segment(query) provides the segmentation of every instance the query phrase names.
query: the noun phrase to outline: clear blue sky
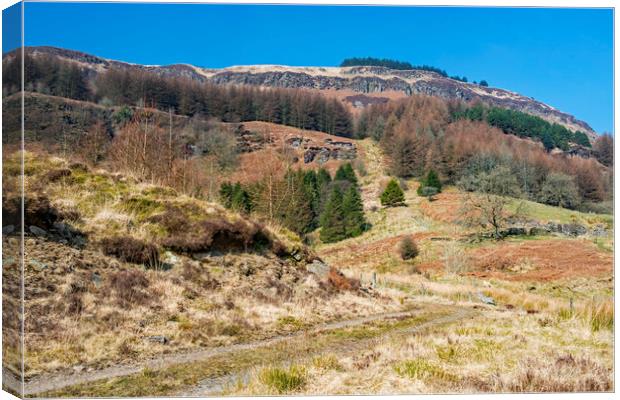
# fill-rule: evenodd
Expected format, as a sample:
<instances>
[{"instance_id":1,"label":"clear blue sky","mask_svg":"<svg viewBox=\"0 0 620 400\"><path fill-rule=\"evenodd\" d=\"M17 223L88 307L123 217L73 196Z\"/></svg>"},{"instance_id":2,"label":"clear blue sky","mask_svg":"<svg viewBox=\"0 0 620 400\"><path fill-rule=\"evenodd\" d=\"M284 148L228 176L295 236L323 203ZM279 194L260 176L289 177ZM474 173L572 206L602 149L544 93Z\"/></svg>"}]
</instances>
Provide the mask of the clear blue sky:
<instances>
[{"instance_id":1,"label":"clear blue sky","mask_svg":"<svg viewBox=\"0 0 620 400\"><path fill-rule=\"evenodd\" d=\"M189 63L210 68L243 64L338 65L344 57L361 56L385 57L441 67L451 74L466 75L470 81L485 79L493 86L509 89L538 99L589 123L598 132L613 130L613 11L609 9L542 9L486 8L295 6L204 5L160 4L102 4L26 3L25 20L26 28L25 37L26 45L50 45L79 50L108 58L143 64Z\"/></svg>"}]
</instances>

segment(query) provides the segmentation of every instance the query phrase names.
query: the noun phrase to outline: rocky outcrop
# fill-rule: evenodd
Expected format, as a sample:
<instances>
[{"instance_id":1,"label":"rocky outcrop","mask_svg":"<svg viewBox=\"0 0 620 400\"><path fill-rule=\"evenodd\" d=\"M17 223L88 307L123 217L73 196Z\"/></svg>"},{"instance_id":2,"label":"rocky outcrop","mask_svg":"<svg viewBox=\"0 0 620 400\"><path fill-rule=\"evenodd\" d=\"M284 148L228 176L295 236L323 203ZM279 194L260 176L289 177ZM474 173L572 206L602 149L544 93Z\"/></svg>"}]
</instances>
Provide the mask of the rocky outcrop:
<instances>
[{"instance_id":1,"label":"rocky outcrop","mask_svg":"<svg viewBox=\"0 0 620 400\"><path fill-rule=\"evenodd\" d=\"M601 237L609 235L609 231L605 226L600 224L593 227L589 227L576 223L569 223L565 224L553 222L549 222L544 224L536 222L529 222L522 224L512 226L500 232L503 237L511 236L524 235L537 236L542 235L557 234L565 236L574 237L589 235L596 237Z\"/></svg>"}]
</instances>

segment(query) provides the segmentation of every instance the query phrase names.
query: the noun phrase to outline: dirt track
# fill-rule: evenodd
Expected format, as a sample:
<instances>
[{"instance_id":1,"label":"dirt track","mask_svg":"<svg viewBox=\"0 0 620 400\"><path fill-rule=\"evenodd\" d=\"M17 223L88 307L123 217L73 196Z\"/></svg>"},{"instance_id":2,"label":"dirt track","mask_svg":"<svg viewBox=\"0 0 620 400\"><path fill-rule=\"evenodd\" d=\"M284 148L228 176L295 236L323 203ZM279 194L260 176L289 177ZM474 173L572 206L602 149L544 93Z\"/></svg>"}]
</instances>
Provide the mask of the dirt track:
<instances>
[{"instance_id":1,"label":"dirt track","mask_svg":"<svg viewBox=\"0 0 620 400\"><path fill-rule=\"evenodd\" d=\"M115 366L96 371L59 374L40 375L25 383L25 396L30 396L49 391L57 390L70 386L94 381L131 375L140 372L145 368L160 369L173 365L205 360L215 356L246 350L269 346L308 334L361 325L375 321L407 317L415 315L417 310L400 312L384 313L355 319L324 324L311 329L297 332L289 335L279 336L264 340L253 342L220 347L179 354L169 354L137 364ZM424 329L430 326L455 321L471 315L471 310L459 309L457 311L449 315L422 324L412 329L414 331Z\"/></svg>"}]
</instances>

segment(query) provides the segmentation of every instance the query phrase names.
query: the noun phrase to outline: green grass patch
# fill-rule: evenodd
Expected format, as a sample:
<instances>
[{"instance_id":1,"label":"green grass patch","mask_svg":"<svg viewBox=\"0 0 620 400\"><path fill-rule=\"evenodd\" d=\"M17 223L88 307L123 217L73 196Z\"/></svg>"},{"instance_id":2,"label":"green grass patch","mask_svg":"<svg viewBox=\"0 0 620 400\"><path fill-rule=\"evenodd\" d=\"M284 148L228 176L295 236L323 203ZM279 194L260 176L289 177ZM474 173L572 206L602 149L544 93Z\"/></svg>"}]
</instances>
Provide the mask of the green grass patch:
<instances>
[{"instance_id":1,"label":"green grass patch","mask_svg":"<svg viewBox=\"0 0 620 400\"><path fill-rule=\"evenodd\" d=\"M508 208L509 212L515 212L521 203L522 204L521 211L526 217L543 222L551 221L568 224L569 223L577 223L585 225L605 224L607 226L613 226L613 216L606 214L585 213L574 210L551 206L526 200L516 199L511 199Z\"/></svg>"},{"instance_id":2,"label":"green grass patch","mask_svg":"<svg viewBox=\"0 0 620 400\"><path fill-rule=\"evenodd\" d=\"M297 330L302 329L308 326L308 324L292 316L285 316L283 317L279 317L277 321L277 324L278 328L284 329L288 328L289 329Z\"/></svg>"},{"instance_id":3,"label":"green grass patch","mask_svg":"<svg viewBox=\"0 0 620 400\"><path fill-rule=\"evenodd\" d=\"M276 367L264 369L260 372L259 377L260 381L278 394L285 394L300 390L307 384L307 373L304 367L292 366L287 369L279 368Z\"/></svg>"},{"instance_id":4,"label":"green grass patch","mask_svg":"<svg viewBox=\"0 0 620 400\"><path fill-rule=\"evenodd\" d=\"M121 201L121 208L125 211L129 212L134 213L139 221L142 221L158 213L163 212L165 208L162 202L155 200L149 198L144 196L134 196Z\"/></svg>"}]
</instances>

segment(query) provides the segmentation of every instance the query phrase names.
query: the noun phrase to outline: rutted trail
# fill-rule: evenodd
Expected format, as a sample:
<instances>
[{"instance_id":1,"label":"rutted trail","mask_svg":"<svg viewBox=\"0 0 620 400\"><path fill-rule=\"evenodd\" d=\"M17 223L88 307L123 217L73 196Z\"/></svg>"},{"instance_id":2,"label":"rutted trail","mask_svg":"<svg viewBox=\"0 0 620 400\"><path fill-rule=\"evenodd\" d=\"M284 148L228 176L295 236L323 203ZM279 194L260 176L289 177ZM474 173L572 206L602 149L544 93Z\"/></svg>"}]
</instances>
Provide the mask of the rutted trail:
<instances>
[{"instance_id":1,"label":"rutted trail","mask_svg":"<svg viewBox=\"0 0 620 400\"><path fill-rule=\"evenodd\" d=\"M308 330L300 331L287 335L279 336L264 340L214 348L179 354L162 355L161 357L137 364L115 366L96 371L79 373L49 374L38 376L26 383L24 395L30 395L57 390L70 386L101 380L126 376L138 373L147 368L155 370L163 369L170 366L198 361L203 361L212 357L270 346L309 334L315 334L342 328L353 327L376 321L413 317L419 310L397 312L378 314L350 320L327 323ZM422 324L414 329L419 330L430 326L464 318L471 314L470 310L459 309L454 313Z\"/></svg>"},{"instance_id":2,"label":"rutted trail","mask_svg":"<svg viewBox=\"0 0 620 400\"><path fill-rule=\"evenodd\" d=\"M416 326L402 329L396 329L376 338L357 341L351 345L343 347L337 351L338 356L345 356L369 347L388 336L394 334L410 334L422 332L424 330L436 326L456 322L475 315L476 314L473 310L461 308L456 311L448 315L424 322ZM219 395L229 386L241 381L247 381L251 375L252 369L248 369L216 378L206 379L197 386L191 389L176 393L175 396L186 397L196 397L215 396ZM307 356L296 360L289 360L287 364L304 361Z\"/></svg>"}]
</instances>

